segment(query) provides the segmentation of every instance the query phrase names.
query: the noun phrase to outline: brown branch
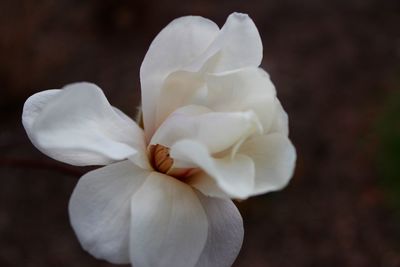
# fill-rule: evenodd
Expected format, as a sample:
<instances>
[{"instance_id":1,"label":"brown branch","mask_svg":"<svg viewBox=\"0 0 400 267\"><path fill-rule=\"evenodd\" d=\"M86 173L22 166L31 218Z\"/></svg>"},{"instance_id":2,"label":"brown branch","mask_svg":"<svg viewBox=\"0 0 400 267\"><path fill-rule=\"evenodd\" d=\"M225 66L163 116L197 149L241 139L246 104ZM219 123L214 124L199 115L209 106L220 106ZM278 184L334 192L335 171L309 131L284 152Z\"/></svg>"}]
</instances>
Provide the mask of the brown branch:
<instances>
[{"instance_id":1,"label":"brown branch","mask_svg":"<svg viewBox=\"0 0 400 267\"><path fill-rule=\"evenodd\" d=\"M62 164L58 163L54 163L42 160L29 159L9 158L0 158L0 167L15 167L27 169L42 169L56 171L65 174L69 175L74 176L78 178L83 175L86 171L77 169L78 168L66 166Z\"/></svg>"}]
</instances>

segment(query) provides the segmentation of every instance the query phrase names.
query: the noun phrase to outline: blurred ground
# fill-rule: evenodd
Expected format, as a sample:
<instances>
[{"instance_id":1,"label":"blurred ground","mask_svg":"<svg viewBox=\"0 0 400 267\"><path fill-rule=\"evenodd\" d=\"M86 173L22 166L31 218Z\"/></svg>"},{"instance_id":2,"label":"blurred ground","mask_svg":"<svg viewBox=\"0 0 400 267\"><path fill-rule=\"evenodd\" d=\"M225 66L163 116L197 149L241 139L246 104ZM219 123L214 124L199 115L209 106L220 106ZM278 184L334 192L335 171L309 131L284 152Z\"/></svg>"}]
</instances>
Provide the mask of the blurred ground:
<instances>
[{"instance_id":1,"label":"blurred ground","mask_svg":"<svg viewBox=\"0 0 400 267\"><path fill-rule=\"evenodd\" d=\"M190 14L203 15L222 25L228 14L234 11L249 13L258 27L264 42L264 68L270 73L282 102L290 117L291 137L298 151L298 162L295 176L290 186L281 192L250 199L239 204L245 223L246 233L242 251L234 266L271 267L328 267L332 266L389 267L400 266L400 170L400 95L400 2L395 0L303 1L264 1L260 0L240 1L170 1L163 3L154 0L140 1L84 1L70 0L50 1L6 0L0 2L0 180L0 266L113 266L97 260L82 251L68 223L67 202L77 179L85 170L56 163L37 152L26 138L20 122L22 106L26 98L35 92L82 80L94 82L102 88L112 104L133 116L139 101L139 67L150 41L173 18Z\"/></svg>"}]
</instances>

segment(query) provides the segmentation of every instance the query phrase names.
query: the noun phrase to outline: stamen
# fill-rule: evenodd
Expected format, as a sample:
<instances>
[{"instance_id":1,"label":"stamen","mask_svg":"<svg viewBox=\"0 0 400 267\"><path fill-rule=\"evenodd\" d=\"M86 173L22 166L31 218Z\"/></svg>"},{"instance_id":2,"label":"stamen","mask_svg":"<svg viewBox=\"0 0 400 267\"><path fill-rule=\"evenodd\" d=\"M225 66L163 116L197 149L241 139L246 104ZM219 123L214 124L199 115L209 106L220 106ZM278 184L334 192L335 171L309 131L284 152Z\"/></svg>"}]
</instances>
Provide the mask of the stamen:
<instances>
[{"instance_id":1,"label":"stamen","mask_svg":"<svg viewBox=\"0 0 400 267\"><path fill-rule=\"evenodd\" d=\"M196 168L174 168L173 163L174 165L174 160L170 156L169 152L170 150L169 148L159 144L154 145L150 145L149 150L151 163L154 169L159 172L176 178L183 181L188 177L194 174L200 170Z\"/></svg>"},{"instance_id":2,"label":"stamen","mask_svg":"<svg viewBox=\"0 0 400 267\"><path fill-rule=\"evenodd\" d=\"M170 157L169 152L169 148L158 144L150 146L150 151L152 159L152 164L154 168L158 171L162 173L167 173L171 168L173 164L173 159Z\"/></svg>"}]
</instances>

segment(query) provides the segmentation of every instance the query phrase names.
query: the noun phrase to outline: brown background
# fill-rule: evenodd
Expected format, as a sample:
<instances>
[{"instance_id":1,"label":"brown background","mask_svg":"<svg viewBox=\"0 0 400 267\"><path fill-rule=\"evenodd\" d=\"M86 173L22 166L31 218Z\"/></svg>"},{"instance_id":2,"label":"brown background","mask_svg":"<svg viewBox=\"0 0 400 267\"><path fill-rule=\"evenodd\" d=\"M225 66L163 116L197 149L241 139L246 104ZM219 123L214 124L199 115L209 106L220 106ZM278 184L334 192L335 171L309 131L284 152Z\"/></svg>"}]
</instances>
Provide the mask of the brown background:
<instances>
[{"instance_id":1,"label":"brown background","mask_svg":"<svg viewBox=\"0 0 400 267\"><path fill-rule=\"evenodd\" d=\"M298 151L298 161L295 175L290 185L284 191L254 198L239 204L245 223L246 234L242 250L234 266L271 267L400 266L400 231L396 193L400 196L399 167L400 110L398 101L400 65L400 2L395 0L303 1L226 0L222 1L147 1L2 0L0 6L0 266L112 266L89 256L80 247L69 224L67 213L68 199L79 176L88 170L60 164L40 154L28 141L20 122L23 101L33 93L78 81L91 81L102 87L111 103L133 117L140 98L139 67L151 40L171 19L189 14L206 16L221 25L232 11L248 12L258 26L264 45L264 59L262 65L271 75L281 100L290 117L291 137Z\"/></svg>"}]
</instances>

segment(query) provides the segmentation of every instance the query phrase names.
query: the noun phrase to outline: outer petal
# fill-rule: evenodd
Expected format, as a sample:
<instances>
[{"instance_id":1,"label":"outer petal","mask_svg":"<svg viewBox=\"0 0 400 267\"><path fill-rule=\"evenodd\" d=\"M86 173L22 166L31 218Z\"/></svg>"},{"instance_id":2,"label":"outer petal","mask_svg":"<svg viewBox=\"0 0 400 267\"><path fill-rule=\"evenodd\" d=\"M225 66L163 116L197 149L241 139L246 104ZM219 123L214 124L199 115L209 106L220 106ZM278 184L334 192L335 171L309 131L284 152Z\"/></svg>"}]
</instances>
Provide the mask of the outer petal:
<instances>
[{"instance_id":1,"label":"outer petal","mask_svg":"<svg viewBox=\"0 0 400 267\"><path fill-rule=\"evenodd\" d=\"M248 155L255 162L255 185L253 194L260 194L281 189L286 186L292 176L294 169L296 157L296 153L294 147L287 137L281 134L275 133L272 134L254 137L245 142L240 148L239 152Z\"/></svg>"},{"instance_id":2,"label":"outer petal","mask_svg":"<svg viewBox=\"0 0 400 267\"><path fill-rule=\"evenodd\" d=\"M224 189L219 186L217 180L204 171L201 171L196 173L191 176L186 178L186 182L192 186L197 189L205 195L211 197L225 199L229 199L233 196L232 195L224 191ZM188 164L189 167L199 167L191 162L192 166Z\"/></svg>"},{"instance_id":3,"label":"outer petal","mask_svg":"<svg viewBox=\"0 0 400 267\"><path fill-rule=\"evenodd\" d=\"M195 266L205 245L207 239L208 227L207 217L197 196L191 187L173 178L159 173L153 172L132 199L131 211L132 221L130 234L131 258L132 265L138 267L165 267L169 266L180 267L191 267Z\"/></svg>"},{"instance_id":4,"label":"outer petal","mask_svg":"<svg viewBox=\"0 0 400 267\"><path fill-rule=\"evenodd\" d=\"M232 201L228 199L210 198L198 193L199 198L207 215L209 223L208 234L206 245L196 267L231 267L238 254L242 245L244 232L242 218L238 210Z\"/></svg>"},{"instance_id":5,"label":"outer petal","mask_svg":"<svg viewBox=\"0 0 400 267\"><path fill-rule=\"evenodd\" d=\"M279 100L276 97L274 107L275 105L274 112L274 119L268 133L279 133L288 136L289 132L288 121L288 116L284 109L283 108Z\"/></svg>"},{"instance_id":6,"label":"outer petal","mask_svg":"<svg viewBox=\"0 0 400 267\"><path fill-rule=\"evenodd\" d=\"M240 112L212 112L207 108L200 106L186 106L176 111L159 127L151 140L151 144L159 144L170 147L176 142L183 139L193 139L206 146L211 154L216 153L229 148L239 141L246 138L250 135L256 132L262 133L262 127L259 122L257 117L252 111Z\"/></svg>"},{"instance_id":7,"label":"outer petal","mask_svg":"<svg viewBox=\"0 0 400 267\"><path fill-rule=\"evenodd\" d=\"M140 70L140 75L142 90L142 104L146 137L150 138L155 129L155 124L156 108L158 104L160 91L165 78L171 73L181 69L192 62L196 58L203 53L219 32L218 26L210 20L201 17L193 16L189 16L176 19L163 29L157 36L152 43L145 57Z\"/></svg>"},{"instance_id":8,"label":"outer petal","mask_svg":"<svg viewBox=\"0 0 400 267\"><path fill-rule=\"evenodd\" d=\"M228 156L223 158L214 158L210 156L209 152L205 146L193 140L181 140L171 147L170 155L174 160L174 164L178 167L182 166L187 167L198 167L214 179L219 188L228 195L233 198L237 198L244 199L248 197L252 194L254 186L254 164L251 158L242 154L236 154L234 158ZM213 196L215 190L209 191L209 183L205 186L198 180L193 185L206 195Z\"/></svg>"},{"instance_id":9,"label":"outer petal","mask_svg":"<svg viewBox=\"0 0 400 267\"><path fill-rule=\"evenodd\" d=\"M114 161L124 159L145 149L143 132L136 124L120 111L114 108L109 104L102 91L97 86L87 83L77 83L67 86L62 90L51 90L38 93L30 97L26 102L23 109L22 122L29 137L33 144L41 151L54 159L74 165L104 165Z\"/></svg>"},{"instance_id":10,"label":"outer petal","mask_svg":"<svg viewBox=\"0 0 400 267\"><path fill-rule=\"evenodd\" d=\"M200 17L184 17L173 21L157 36L150 47L141 67L142 99L144 119L147 140L152 135L158 123L162 122L162 115L188 103L198 89L203 88L197 84L203 82L200 75L185 75L184 79L193 78L193 85L185 81L185 87L180 87L171 91L180 92L178 99L171 104L164 102L164 98L169 92L169 86L164 87L161 98L161 92L165 79L171 74L177 71L189 73L199 73L221 72L249 66L259 66L262 59L262 42L254 22L245 14L233 13L228 18L221 30L212 22ZM187 88L187 92L182 92L182 88ZM171 78L172 82L177 79ZM157 106L160 111L156 112Z\"/></svg>"},{"instance_id":11,"label":"outer petal","mask_svg":"<svg viewBox=\"0 0 400 267\"><path fill-rule=\"evenodd\" d=\"M216 111L241 111L252 110L256 113L262 124L264 129L268 130L272 124L275 106L275 88L266 72L259 68L252 67L216 74L211 74L207 76L208 95L207 98L207 106Z\"/></svg>"},{"instance_id":12,"label":"outer petal","mask_svg":"<svg viewBox=\"0 0 400 267\"><path fill-rule=\"evenodd\" d=\"M187 105L191 105L195 104L204 105L204 99L207 91L204 79L204 75L196 72L178 71L168 76L165 80L162 88L160 94L160 96L157 108L156 124L157 128L171 113L177 109Z\"/></svg>"},{"instance_id":13,"label":"outer petal","mask_svg":"<svg viewBox=\"0 0 400 267\"><path fill-rule=\"evenodd\" d=\"M190 65L182 67L180 70L170 74L165 80L162 87L158 103L157 126L174 110L183 106L192 104L198 102L196 98L205 88L204 74L218 72L223 72L249 66L257 67L261 63L262 55L262 45L260 37L256 27L251 19L246 14L233 13L228 18L218 35L205 52L196 58ZM248 82L253 85L261 79L253 81L251 76ZM244 87L242 90L248 88Z\"/></svg>"},{"instance_id":14,"label":"outer petal","mask_svg":"<svg viewBox=\"0 0 400 267\"><path fill-rule=\"evenodd\" d=\"M151 173L137 167L129 161L123 161L96 170L88 173L80 179L72 194L69 205L69 213L72 226L83 248L93 255L97 258L104 259L114 263L129 263L129 245L130 211L131 197L140 187L146 178Z\"/></svg>"},{"instance_id":15,"label":"outer petal","mask_svg":"<svg viewBox=\"0 0 400 267\"><path fill-rule=\"evenodd\" d=\"M262 42L258 31L253 21L247 14L237 13L232 13L228 18L217 37L204 53L195 61L189 66L185 68L186 70L195 71L200 67L197 66L203 66L208 60L212 58L209 68L205 72L220 72L227 71L250 66L258 67L261 64L263 51Z\"/></svg>"}]
</instances>

